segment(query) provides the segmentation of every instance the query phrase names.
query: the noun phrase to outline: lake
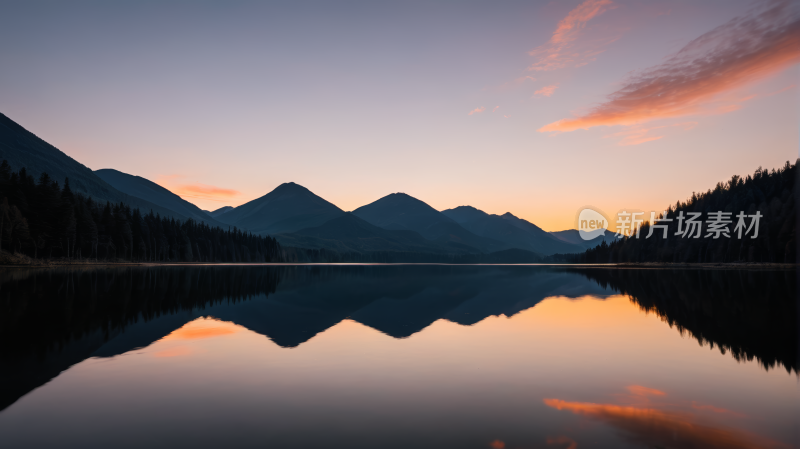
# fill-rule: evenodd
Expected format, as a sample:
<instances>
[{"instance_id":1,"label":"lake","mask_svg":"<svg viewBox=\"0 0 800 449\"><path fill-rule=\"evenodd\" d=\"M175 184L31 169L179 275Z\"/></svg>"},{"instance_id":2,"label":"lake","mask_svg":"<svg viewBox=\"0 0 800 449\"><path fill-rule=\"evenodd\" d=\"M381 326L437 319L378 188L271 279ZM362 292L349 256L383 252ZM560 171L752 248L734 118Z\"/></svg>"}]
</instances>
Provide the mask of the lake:
<instances>
[{"instance_id":1,"label":"lake","mask_svg":"<svg viewBox=\"0 0 800 449\"><path fill-rule=\"evenodd\" d=\"M799 448L798 315L795 271L696 269L641 269L526 266L322 266L177 266L0 270L0 446L9 448L62 447L99 448L117 447L428 448Z\"/></svg>"}]
</instances>

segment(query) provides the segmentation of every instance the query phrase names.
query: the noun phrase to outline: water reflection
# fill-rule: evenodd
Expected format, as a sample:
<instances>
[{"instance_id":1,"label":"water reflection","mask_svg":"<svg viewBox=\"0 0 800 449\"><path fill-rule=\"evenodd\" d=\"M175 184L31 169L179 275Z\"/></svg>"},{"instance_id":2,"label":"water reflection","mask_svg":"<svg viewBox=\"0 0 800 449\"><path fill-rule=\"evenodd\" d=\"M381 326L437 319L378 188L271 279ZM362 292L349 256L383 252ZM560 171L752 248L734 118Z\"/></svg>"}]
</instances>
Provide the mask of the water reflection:
<instances>
[{"instance_id":1,"label":"water reflection","mask_svg":"<svg viewBox=\"0 0 800 449\"><path fill-rule=\"evenodd\" d=\"M645 311L656 313L665 321L682 333L686 332L702 344L718 347L722 353L730 352L736 360L756 360L766 368L782 366L788 371L798 371L798 340L796 288L797 277L793 270L778 271L709 269L705 270L585 269L581 273L603 285L628 296Z\"/></svg>"},{"instance_id":2,"label":"water reflection","mask_svg":"<svg viewBox=\"0 0 800 449\"><path fill-rule=\"evenodd\" d=\"M770 401L750 411L734 407L695 391L674 392L657 374L637 374L636 357L644 367L664 364L665 377L680 381L687 358L674 344L683 335L743 363L753 359L766 371L778 366L797 373L797 333L794 273L781 271L641 270L508 267L386 266L228 267L161 267L101 269L5 270L0 275L0 409L15 410L12 404L74 365L128 354L126 363L145 379L153 373L150 362L133 362L140 353L164 363L187 363L207 371L205 380L215 382L216 370L226 367L220 383L241 388L218 401L248 402L252 385L281 386L285 391L261 400L285 407L271 418L297 430L316 422L308 410L317 410L363 420L367 409L373 421L386 413L399 430L425 415L443 434L424 444L396 439L395 445L474 447L591 447L591 437L562 420L572 416L616 430L614 446L707 447L781 447L775 440L728 425L740 421L749 423ZM257 374L245 374L244 361L266 350L253 334L282 351L266 358ZM648 321L632 320L630 300L641 310L654 314L674 329L663 335ZM591 373L592 382L613 384L615 377L638 379L614 391L592 392L591 383L580 378ZM370 442L350 442L353 447L385 446L388 424L380 422ZM471 419L486 423L485 435L457 438ZM414 351L398 353L387 342L418 338ZM549 430L534 430L516 421L529 414ZM316 423L321 435L339 432L332 423ZM310 442L296 436L296 443L282 442L279 446L308 447ZM296 402L311 407L290 421ZM346 412L333 398L346 390ZM364 326L386 334L378 339L364 333ZM709 386L709 381L686 378L683 383ZM445 394L448 401L413 406L433 399ZM612 342L607 348L593 348L594 341ZM429 385L430 391L418 397L418 385ZM472 325L476 331L466 334L454 330ZM315 346L314 355L293 349ZM175 388L184 388L179 378L170 380ZM362 428L347 435L370 433ZM489 317L512 317L503 322ZM396 379L401 371L409 378Z\"/></svg>"},{"instance_id":3,"label":"water reflection","mask_svg":"<svg viewBox=\"0 0 800 449\"><path fill-rule=\"evenodd\" d=\"M786 444L734 428L705 423L701 417L682 409L674 403L661 403L644 400L646 404L636 406L628 405L573 402L557 399L545 399L544 404L557 410L565 410L608 425L616 429L624 440L646 447L675 447L719 449L751 449L790 448ZM646 399L648 395L667 396L665 392L632 385L629 389L634 396ZM693 408L703 410L710 410L742 417L743 415L711 406Z\"/></svg>"}]
</instances>

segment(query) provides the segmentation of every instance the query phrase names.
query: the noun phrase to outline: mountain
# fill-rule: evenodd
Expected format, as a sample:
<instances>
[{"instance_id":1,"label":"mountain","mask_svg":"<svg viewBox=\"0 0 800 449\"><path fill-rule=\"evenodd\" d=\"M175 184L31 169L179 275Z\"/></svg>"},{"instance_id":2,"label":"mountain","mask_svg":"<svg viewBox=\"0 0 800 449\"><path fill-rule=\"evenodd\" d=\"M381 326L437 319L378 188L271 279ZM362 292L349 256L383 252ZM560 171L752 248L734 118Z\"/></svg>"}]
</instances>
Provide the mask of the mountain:
<instances>
[{"instance_id":1,"label":"mountain","mask_svg":"<svg viewBox=\"0 0 800 449\"><path fill-rule=\"evenodd\" d=\"M443 211L441 213L452 219L458 223L463 223L481 219L490 216L487 213L471 206L461 206L456 208Z\"/></svg>"},{"instance_id":2,"label":"mountain","mask_svg":"<svg viewBox=\"0 0 800 449\"><path fill-rule=\"evenodd\" d=\"M418 252L423 253L435 253L440 254L456 252L470 252L464 248L452 247L426 239L416 232L408 230L389 230L373 225L351 213L343 213L338 217L330 220L319 226L303 229L293 233L276 235L275 238L284 246L319 249L328 249L343 252L355 252L360 253L374 251Z\"/></svg>"},{"instance_id":3,"label":"mountain","mask_svg":"<svg viewBox=\"0 0 800 449\"><path fill-rule=\"evenodd\" d=\"M573 229L568 230L552 232L549 233L563 241L583 247L585 249L593 248L600 244L604 240L609 243L615 240L614 231L605 231L604 236L599 230L590 232L590 236L594 236L589 240L584 240L580 235L580 231Z\"/></svg>"},{"instance_id":4,"label":"mountain","mask_svg":"<svg viewBox=\"0 0 800 449\"><path fill-rule=\"evenodd\" d=\"M510 213L501 215L489 214L470 206L462 206L440 212L476 235L497 240L511 247L527 250L546 255L558 253L577 253L585 251L585 247L562 240L527 221L519 218Z\"/></svg>"},{"instance_id":5,"label":"mountain","mask_svg":"<svg viewBox=\"0 0 800 449\"><path fill-rule=\"evenodd\" d=\"M336 206L311 192L303 186L291 182L282 184L269 193L259 198L237 207L216 217L219 221L246 229L257 234L271 234L289 233L303 229L319 226L332 219L342 216L344 212Z\"/></svg>"},{"instance_id":6,"label":"mountain","mask_svg":"<svg viewBox=\"0 0 800 449\"><path fill-rule=\"evenodd\" d=\"M234 209L232 206L224 206L220 208L213 211L207 211L203 210L203 213L204 212L213 218L215 218Z\"/></svg>"},{"instance_id":7,"label":"mountain","mask_svg":"<svg viewBox=\"0 0 800 449\"><path fill-rule=\"evenodd\" d=\"M453 246L470 247L481 252L490 252L509 248L509 246L491 238L481 237L466 229L453 220L422 201L403 193L395 193L386 196L374 202L354 210L353 214L376 226L391 230L408 230L417 232L427 239Z\"/></svg>"},{"instance_id":8,"label":"mountain","mask_svg":"<svg viewBox=\"0 0 800 449\"><path fill-rule=\"evenodd\" d=\"M0 112L0 160L7 160L13 172L23 168L37 180L43 172L63 186L65 178L69 178L72 191L81 193L98 201L122 202L145 213L152 211L161 215L183 220L187 217L179 213L137 197L121 192L96 175L93 171L41 139Z\"/></svg>"},{"instance_id":9,"label":"mountain","mask_svg":"<svg viewBox=\"0 0 800 449\"><path fill-rule=\"evenodd\" d=\"M113 169L101 169L93 172L100 178L119 191L142 199L176 212L188 218L192 218L197 221L201 221L213 226L226 227L193 204L185 200L163 187L142 177L130 175Z\"/></svg>"}]
</instances>

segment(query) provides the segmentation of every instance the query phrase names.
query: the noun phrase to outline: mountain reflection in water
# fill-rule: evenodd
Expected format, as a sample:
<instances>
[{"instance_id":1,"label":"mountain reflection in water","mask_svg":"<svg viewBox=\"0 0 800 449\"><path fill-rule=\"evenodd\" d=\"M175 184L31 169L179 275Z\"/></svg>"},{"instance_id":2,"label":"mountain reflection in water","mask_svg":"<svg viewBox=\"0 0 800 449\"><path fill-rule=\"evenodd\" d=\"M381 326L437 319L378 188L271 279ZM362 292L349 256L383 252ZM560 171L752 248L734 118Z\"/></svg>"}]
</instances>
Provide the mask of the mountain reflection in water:
<instances>
[{"instance_id":1,"label":"mountain reflection in water","mask_svg":"<svg viewBox=\"0 0 800 449\"><path fill-rule=\"evenodd\" d=\"M441 319L467 327L493 316L515 317L549 298L606 298L624 295L646 313L654 313L668 325L677 339L685 335L742 363L757 362L764 371L782 368L796 376L798 368L796 281L794 271L676 270L505 266L204 266L186 267L154 267L82 268L3 270L0 275L0 410L12 409L14 403L72 366L91 358L108 358L160 344L153 357L177 359L194 353L193 341L232 337L248 330L267 337L281 348L295 348L340 323L357 322L400 340L417 334ZM619 401L599 402L563 394L540 397L546 408L560 410L614 428L626 444L674 447L787 447L771 439L695 419L705 414L743 420L741 412L694 401L670 402L668 393L644 385L631 385ZM541 442L551 447L578 447L573 435L550 435ZM480 447L517 447L500 438L486 440Z\"/></svg>"}]
</instances>

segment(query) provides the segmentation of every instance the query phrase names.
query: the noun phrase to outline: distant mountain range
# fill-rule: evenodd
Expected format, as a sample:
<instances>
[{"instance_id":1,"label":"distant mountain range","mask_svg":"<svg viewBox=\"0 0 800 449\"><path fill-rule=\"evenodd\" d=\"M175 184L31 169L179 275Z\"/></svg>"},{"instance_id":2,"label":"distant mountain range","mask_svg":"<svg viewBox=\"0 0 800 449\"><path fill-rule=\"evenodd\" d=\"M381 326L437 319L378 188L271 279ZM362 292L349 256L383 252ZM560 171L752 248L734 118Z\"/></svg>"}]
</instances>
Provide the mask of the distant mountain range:
<instances>
[{"instance_id":1,"label":"distant mountain range","mask_svg":"<svg viewBox=\"0 0 800 449\"><path fill-rule=\"evenodd\" d=\"M583 252L583 246L561 239L531 223L508 213L501 215L488 214L471 206L461 206L456 208L443 211L442 214L448 217L470 231L481 236L501 241L508 246L527 250L546 255L557 253L568 253Z\"/></svg>"},{"instance_id":2,"label":"distant mountain range","mask_svg":"<svg viewBox=\"0 0 800 449\"><path fill-rule=\"evenodd\" d=\"M165 188L144 178L112 169L91 170L29 132L0 113L0 159L6 159L14 170L23 167L36 177L44 171L61 184L69 176L72 189L100 201L123 202L146 213L150 211L181 220L190 218L214 226L226 227L231 226L257 234L273 236L284 246L354 253L386 251L390 252L444 254L494 254L519 260L528 260L557 253L580 253L600 242L602 238L588 242L581 240L576 230L548 233L532 223L508 213L501 215L488 214L471 206L462 206L440 212L422 201L403 193L393 193L348 213L302 186L291 182L282 184L267 194L237 207L226 206L213 211L204 211Z\"/></svg>"},{"instance_id":3,"label":"distant mountain range","mask_svg":"<svg viewBox=\"0 0 800 449\"><path fill-rule=\"evenodd\" d=\"M580 246L586 249L593 248L600 244L603 241L610 243L615 240L615 232L607 230L596 230L588 233L591 238L590 240L585 240L580 236L580 232L574 229L561 231L551 232L552 235L566 242Z\"/></svg>"},{"instance_id":4,"label":"distant mountain range","mask_svg":"<svg viewBox=\"0 0 800 449\"><path fill-rule=\"evenodd\" d=\"M230 211L234 209L233 207L229 206L225 206L220 208L213 211L209 211L203 210L203 211L213 218L215 218L220 215Z\"/></svg>"},{"instance_id":5,"label":"distant mountain range","mask_svg":"<svg viewBox=\"0 0 800 449\"><path fill-rule=\"evenodd\" d=\"M374 202L354 210L353 214L376 226L392 230L416 231L424 238L452 248L478 250L486 253L509 248L500 241L493 239L489 236L478 236L466 229L444 214L436 210L424 202L403 193L395 193L386 196Z\"/></svg>"}]
</instances>

